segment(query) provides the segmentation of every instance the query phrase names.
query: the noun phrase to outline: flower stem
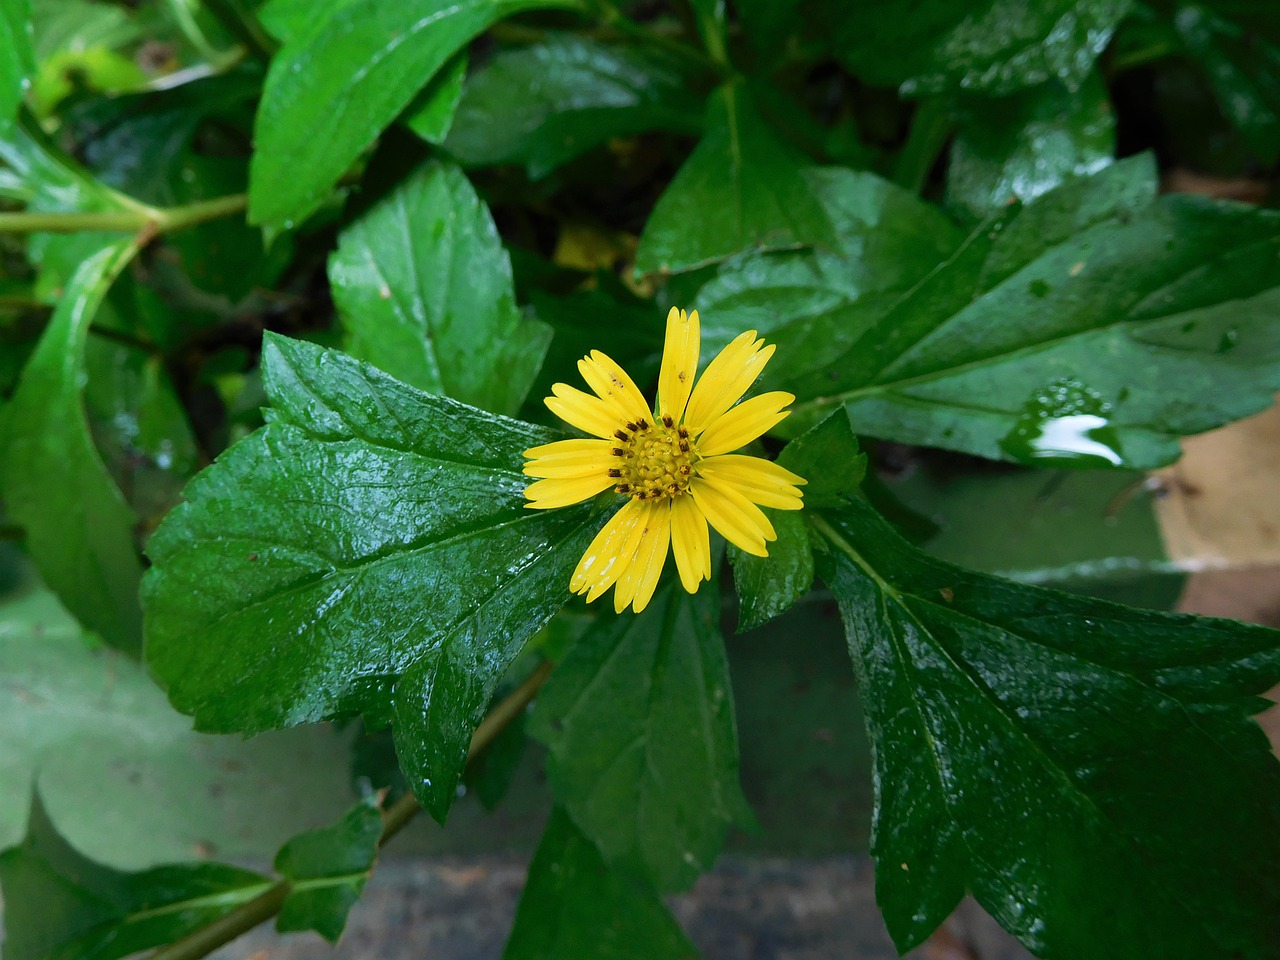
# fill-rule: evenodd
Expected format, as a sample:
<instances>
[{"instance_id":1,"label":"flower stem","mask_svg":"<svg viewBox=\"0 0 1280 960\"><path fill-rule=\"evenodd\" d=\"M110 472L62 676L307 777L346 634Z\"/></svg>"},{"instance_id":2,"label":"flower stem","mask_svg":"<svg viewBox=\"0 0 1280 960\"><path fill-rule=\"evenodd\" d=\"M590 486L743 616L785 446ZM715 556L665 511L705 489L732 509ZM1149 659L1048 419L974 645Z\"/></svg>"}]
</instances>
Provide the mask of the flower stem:
<instances>
[{"instance_id":1,"label":"flower stem","mask_svg":"<svg viewBox=\"0 0 1280 960\"><path fill-rule=\"evenodd\" d=\"M237 194L170 208L154 208L145 206L109 211L60 212L24 211L0 213L0 232L19 233L73 233L87 231L116 231L124 233L148 230L158 234L182 229L243 211L247 205L247 195Z\"/></svg>"},{"instance_id":2,"label":"flower stem","mask_svg":"<svg viewBox=\"0 0 1280 960\"><path fill-rule=\"evenodd\" d=\"M150 954L146 960L198 960L278 914L292 889L290 881L282 879L255 898L172 944ZM549 661L542 664L515 690L494 707L474 732L468 753L469 761L489 746L501 731L523 712L551 673L553 665ZM378 842L381 848L420 812L421 807L413 793L407 793L383 812L383 829Z\"/></svg>"}]
</instances>

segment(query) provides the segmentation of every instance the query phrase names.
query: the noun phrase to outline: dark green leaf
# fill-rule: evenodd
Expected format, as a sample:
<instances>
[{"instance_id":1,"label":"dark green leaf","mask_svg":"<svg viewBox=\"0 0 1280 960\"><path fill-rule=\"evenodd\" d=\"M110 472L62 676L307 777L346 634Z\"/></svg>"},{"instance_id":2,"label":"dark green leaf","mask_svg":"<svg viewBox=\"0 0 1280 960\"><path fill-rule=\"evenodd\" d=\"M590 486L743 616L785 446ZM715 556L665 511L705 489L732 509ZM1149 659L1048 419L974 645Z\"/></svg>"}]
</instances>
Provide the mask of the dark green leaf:
<instances>
[{"instance_id":1,"label":"dark green leaf","mask_svg":"<svg viewBox=\"0 0 1280 960\"><path fill-rule=\"evenodd\" d=\"M498 53L469 78L446 148L465 165L524 163L531 178L539 179L564 162L609 139L661 128L696 134L702 126L702 103L689 89L689 80L669 60L647 47L598 42L570 35L555 35L543 42Z\"/></svg>"},{"instance_id":2,"label":"dark green leaf","mask_svg":"<svg viewBox=\"0 0 1280 960\"><path fill-rule=\"evenodd\" d=\"M363 712L376 728L394 719L398 758L418 796L438 820L446 816L474 729L498 680L523 644L564 603L571 571L599 525L588 506L552 511L524 510L521 452L558 435L418 391L340 353L272 336L264 346L265 386L272 405L267 426L236 445L187 487L187 501L169 514L148 545L153 564L144 582L148 660L176 707L195 716L200 729L247 732Z\"/></svg>"},{"instance_id":3,"label":"dark green leaf","mask_svg":"<svg viewBox=\"0 0 1280 960\"><path fill-rule=\"evenodd\" d=\"M782 614L791 607L812 588L814 573L813 555L809 540L809 525L799 512L775 511L771 517L778 539L768 545L768 556L763 558L748 554L730 545L728 552L733 567L735 588L741 602L737 632L754 629Z\"/></svg>"},{"instance_id":4,"label":"dark green leaf","mask_svg":"<svg viewBox=\"0 0 1280 960\"><path fill-rule=\"evenodd\" d=\"M432 144L442 144L452 128L462 95L469 59L468 52L464 49L452 57L420 92L408 107L402 120L415 134Z\"/></svg>"},{"instance_id":5,"label":"dark green leaf","mask_svg":"<svg viewBox=\"0 0 1280 960\"><path fill-rule=\"evenodd\" d=\"M955 255L928 274L896 303L846 335L837 352L815 359L812 370L780 380L800 398L795 414L779 428L793 433L843 403L857 432L892 440L955 449L986 457L1086 466L1156 467L1179 456L1178 437L1210 429L1266 408L1280 382L1280 327L1273 322L1280 295L1273 265L1280 250L1280 214L1189 196L1167 196L1135 208L1130 203L1131 161L1054 191L1022 211L977 229ZM1177 384L1176 403L1169 403L1169 384Z\"/></svg>"},{"instance_id":6,"label":"dark green leaf","mask_svg":"<svg viewBox=\"0 0 1280 960\"><path fill-rule=\"evenodd\" d=\"M31 15L31 0L0 0L0 126L9 123L15 115L21 102L29 77L35 68L35 61L30 23Z\"/></svg>"},{"instance_id":7,"label":"dark green leaf","mask_svg":"<svg viewBox=\"0 0 1280 960\"><path fill-rule=\"evenodd\" d=\"M496 809L509 790L528 746L526 713L522 713L502 729L492 743L468 764L465 773L465 784L484 808L490 811Z\"/></svg>"},{"instance_id":8,"label":"dark green leaf","mask_svg":"<svg viewBox=\"0 0 1280 960\"><path fill-rule=\"evenodd\" d=\"M400 0L353 0L338 5L328 16L315 18L315 26L291 36L272 60L255 126L256 150L251 168L250 220L258 224L289 225L315 211L349 166L412 101L419 90L470 40L501 18L530 9L575 6L574 0L426 0L408 5Z\"/></svg>"},{"instance_id":9,"label":"dark green leaf","mask_svg":"<svg viewBox=\"0 0 1280 960\"><path fill-rule=\"evenodd\" d=\"M803 490L805 506L809 509L817 509L839 505L855 493L867 471L867 456L861 452L847 415L838 410L825 420L791 442L778 457L779 464L805 478L807 483Z\"/></svg>"},{"instance_id":10,"label":"dark green leaf","mask_svg":"<svg viewBox=\"0 0 1280 960\"><path fill-rule=\"evenodd\" d=\"M961 91L1007 93L1055 78L1071 88L1084 79L1130 6L1130 0L1045 0L1030 5L1023 0L991 0L975 5L942 0L923 0L905 7L896 0L873 0L856 4L835 4L834 47L857 76L873 84L898 86L903 93L915 96Z\"/></svg>"},{"instance_id":11,"label":"dark green leaf","mask_svg":"<svg viewBox=\"0 0 1280 960\"><path fill-rule=\"evenodd\" d=\"M537 374L552 334L543 323L522 319L514 301L510 262L488 210L461 171L432 161L417 171L343 233L328 266L334 294L347 334L348 350L411 385L501 413L515 413Z\"/></svg>"},{"instance_id":12,"label":"dark green leaf","mask_svg":"<svg viewBox=\"0 0 1280 960\"><path fill-rule=\"evenodd\" d=\"M549 747L548 778L557 797L574 821L615 867L641 871L662 891L685 888L714 862L730 824L750 818L738 782L738 756L731 690L719 620L719 593L714 582L690 597L673 578L660 590L645 616L603 614L599 623L572 647L539 696L530 732Z\"/></svg>"},{"instance_id":13,"label":"dark green leaf","mask_svg":"<svg viewBox=\"0 0 1280 960\"><path fill-rule=\"evenodd\" d=\"M140 641L140 613L136 597L141 568L133 538L134 516L106 470L92 440L82 401L85 342L94 314L112 282L138 251L132 240L122 240L98 250L81 264L64 293L8 407L0 434L0 484L9 517L25 529L27 545L44 578L75 616L114 646L136 652Z\"/></svg>"},{"instance_id":14,"label":"dark green leaf","mask_svg":"<svg viewBox=\"0 0 1280 960\"><path fill-rule=\"evenodd\" d=\"M877 899L900 951L925 939L967 891L1040 957L1122 960L1140 956L1201 960L1206 957L1271 958L1280 939L1280 768L1252 715L1268 704L1260 695L1280 679L1280 633L1234 622L1149 612L997 580L932 559L904 543L867 505L854 501L818 524L830 547L819 553L819 572L839 600L859 678L873 750L877 791L873 851L877 864Z\"/></svg>"},{"instance_id":15,"label":"dark green leaf","mask_svg":"<svg viewBox=\"0 0 1280 960\"><path fill-rule=\"evenodd\" d=\"M591 842L576 829L568 815L556 809L552 815L531 865L510 938L503 955L504 960L578 960L587 956L599 960L693 960L698 954L654 892L610 871Z\"/></svg>"},{"instance_id":16,"label":"dark green leaf","mask_svg":"<svg viewBox=\"0 0 1280 960\"><path fill-rule=\"evenodd\" d=\"M980 100L970 104L953 143L947 178L947 204L979 219L999 211L1016 200L1028 202L1058 186L1069 177L1092 174L1111 163L1115 150L1115 123L1102 79L1094 72L1074 91L1054 82L1000 101Z\"/></svg>"},{"instance_id":17,"label":"dark green leaf","mask_svg":"<svg viewBox=\"0 0 1280 960\"><path fill-rule=\"evenodd\" d=\"M383 827L383 820L376 799L371 798L356 805L338 824L307 832L291 839L278 852L274 865L276 871L291 882L292 886L277 918L276 927L281 932L313 930L331 942L336 942L344 929L349 911L357 901L373 868Z\"/></svg>"},{"instance_id":18,"label":"dark green leaf","mask_svg":"<svg viewBox=\"0 0 1280 960\"><path fill-rule=\"evenodd\" d=\"M271 882L257 873L225 865L210 863L163 866L133 873L119 871L86 858L58 834L37 793L32 799L28 829L24 843L0 853L0 878L5 904L5 960L113 960L173 941L214 920L265 891Z\"/></svg>"},{"instance_id":19,"label":"dark green leaf","mask_svg":"<svg viewBox=\"0 0 1280 960\"><path fill-rule=\"evenodd\" d=\"M732 82L719 88L710 98L705 135L659 199L645 227L635 259L638 273L687 271L723 260L749 249L770 250L834 243L834 231L812 186L804 175L807 159L777 137L759 116L745 88Z\"/></svg>"}]
</instances>

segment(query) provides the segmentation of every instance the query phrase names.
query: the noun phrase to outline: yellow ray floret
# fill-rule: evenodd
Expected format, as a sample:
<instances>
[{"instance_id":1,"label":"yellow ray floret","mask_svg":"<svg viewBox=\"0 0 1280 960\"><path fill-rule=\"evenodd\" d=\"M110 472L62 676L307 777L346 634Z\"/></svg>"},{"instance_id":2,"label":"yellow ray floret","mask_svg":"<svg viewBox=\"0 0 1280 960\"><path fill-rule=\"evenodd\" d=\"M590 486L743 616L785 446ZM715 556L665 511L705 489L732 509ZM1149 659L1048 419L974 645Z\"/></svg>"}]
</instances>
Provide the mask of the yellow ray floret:
<instances>
[{"instance_id":1,"label":"yellow ray floret","mask_svg":"<svg viewBox=\"0 0 1280 960\"><path fill-rule=\"evenodd\" d=\"M609 356L594 350L577 365L591 393L557 382L545 404L560 418L595 438L558 441L526 450L525 474L535 479L525 490L529 508L550 509L581 502L609 488L629 498L593 539L571 577L569 588L592 602L613 586L615 610L643 610L655 592L668 552L674 553L681 585L692 594L712 573L708 524L741 550L767 557L767 544L777 539L774 528L761 508L800 510L804 479L770 461L731 452L757 439L787 416L793 395L774 391L740 402L776 349L747 330L715 356L695 384L700 350L699 313L672 309L668 316L656 406L651 409L630 377Z\"/></svg>"}]
</instances>

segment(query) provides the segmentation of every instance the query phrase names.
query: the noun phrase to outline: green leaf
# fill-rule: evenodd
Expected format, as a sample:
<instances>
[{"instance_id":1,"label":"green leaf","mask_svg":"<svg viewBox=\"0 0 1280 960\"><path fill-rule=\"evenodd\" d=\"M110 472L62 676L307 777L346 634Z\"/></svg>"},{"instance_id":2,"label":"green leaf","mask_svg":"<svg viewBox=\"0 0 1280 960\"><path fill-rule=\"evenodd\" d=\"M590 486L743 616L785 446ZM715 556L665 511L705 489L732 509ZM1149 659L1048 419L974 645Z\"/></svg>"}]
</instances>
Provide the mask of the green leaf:
<instances>
[{"instance_id":1,"label":"green leaf","mask_svg":"<svg viewBox=\"0 0 1280 960\"><path fill-rule=\"evenodd\" d=\"M854 501L816 524L830 546L818 554L820 574L839 600L861 688L875 763L876 803L872 851L877 864L877 900L901 952L925 939L968 890L1008 930L1039 956L1115 960L1146 956L1199 960L1206 957L1269 958L1280 936L1280 884L1274 867L1280 854L1280 768L1252 715L1268 704L1260 695L1280 679L1280 633L1235 622L1149 612L998 580L932 559L906 544L867 505Z\"/></svg>"},{"instance_id":2,"label":"green leaf","mask_svg":"<svg viewBox=\"0 0 1280 960\"><path fill-rule=\"evenodd\" d=\"M338 5L327 17L317 18L315 27L292 35L272 60L255 126L256 149L250 171L250 222L286 226L305 218L324 201L340 177L459 49L498 20L524 10L576 7L576 0L426 0L408 5L398 0L352 0Z\"/></svg>"},{"instance_id":3,"label":"green leaf","mask_svg":"<svg viewBox=\"0 0 1280 960\"><path fill-rule=\"evenodd\" d=\"M902 442L943 447L991 458L1082 466L1153 468L1178 457L1178 437L1201 432L1263 410L1280 384L1280 327L1273 322L1280 295L1273 265L1280 247L1280 214L1189 196L1168 196L1135 206L1132 160L1063 186L1024 209L977 229L960 249L892 305L845 334L837 350L815 358L811 370L773 378L800 397L794 413L779 429L792 434L843 403L857 432ZM778 338L782 355L789 339L811 335L803 327Z\"/></svg>"},{"instance_id":4,"label":"green leaf","mask_svg":"<svg viewBox=\"0 0 1280 960\"><path fill-rule=\"evenodd\" d=\"M109 475L93 443L82 401L85 344L92 319L109 286L138 251L133 240L122 240L102 248L83 262L70 282L22 376L18 390L6 408L0 435L0 484L9 517L25 529L27 545L44 578L80 622L99 633L109 644L136 653L140 640L140 615L136 596L142 569L133 538L134 515Z\"/></svg>"},{"instance_id":5,"label":"green leaf","mask_svg":"<svg viewBox=\"0 0 1280 960\"><path fill-rule=\"evenodd\" d=\"M834 243L833 228L804 172L808 160L776 136L760 117L744 87L731 83L721 87L710 97L705 135L658 200L642 234L636 256L636 273L683 272L723 260L749 249L772 250Z\"/></svg>"},{"instance_id":6,"label":"green leaf","mask_svg":"<svg viewBox=\"0 0 1280 960\"><path fill-rule=\"evenodd\" d=\"M264 379L271 406L267 426L237 444L187 486L186 501L168 515L148 544L153 565L144 581L148 661L178 709L194 715L199 729L250 732L362 712L375 728L394 720L397 755L415 792L435 818L443 820L452 802L472 734L500 677L521 647L567 599L570 573L599 525L588 505L549 512L524 510L522 452L559 435L420 392L340 353L271 335L263 348Z\"/></svg>"},{"instance_id":7,"label":"green leaf","mask_svg":"<svg viewBox=\"0 0 1280 960\"><path fill-rule=\"evenodd\" d=\"M802 490L806 509L818 509L840 505L848 498L854 495L866 474L868 458L861 451L847 414L840 409L825 420L788 444L777 458L779 464L809 481Z\"/></svg>"},{"instance_id":8,"label":"green leaf","mask_svg":"<svg viewBox=\"0 0 1280 960\"><path fill-rule=\"evenodd\" d=\"M374 796L356 805L338 824L306 832L293 838L280 849L274 861L275 870L291 882L291 888L277 917L276 928L282 932L313 930L331 942L336 942L344 929L349 911L358 900L374 865L383 828L382 815Z\"/></svg>"},{"instance_id":9,"label":"green leaf","mask_svg":"<svg viewBox=\"0 0 1280 960\"><path fill-rule=\"evenodd\" d=\"M415 134L431 144L443 144L452 128L458 107L462 97L469 59L468 52L464 49L452 57L420 92L407 109L402 120Z\"/></svg>"},{"instance_id":10,"label":"green leaf","mask_svg":"<svg viewBox=\"0 0 1280 960\"><path fill-rule=\"evenodd\" d=\"M213 863L162 866L134 873L117 870L84 857L57 832L37 793L32 800L27 835L22 844L0 853L0 879L5 905L5 960L113 960L171 942L212 921L265 891L271 882L258 873Z\"/></svg>"},{"instance_id":11,"label":"green leaf","mask_svg":"<svg viewBox=\"0 0 1280 960\"><path fill-rule=\"evenodd\" d=\"M906 95L919 96L960 91L1002 94L1056 79L1071 88L1082 82L1130 6L1129 0L1046 0L1030 5L1021 0L992 0L976 5L942 0L923 0L904 8L897 0L870 0L860 4L832 5L839 11L833 25L833 47L857 76L875 85L896 86Z\"/></svg>"},{"instance_id":12,"label":"green leaf","mask_svg":"<svg viewBox=\"0 0 1280 960\"><path fill-rule=\"evenodd\" d=\"M567 34L555 34L543 42L500 52L470 77L445 147L465 166L511 163L525 164L530 178L539 179L572 158L609 139L661 128L695 135L702 129L702 101L691 92L688 77L668 58L646 46L599 42Z\"/></svg>"},{"instance_id":13,"label":"green leaf","mask_svg":"<svg viewBox=\"0 0 1280 960\"><path fill-rule=\"evenodd\" d=\"M514 302L510 262L489 212L465 176L456 168L430 161L344 231L328 266L335 300L347 334L346 346L354 355L376 365L406 383L500 413L515 413L537 374L551 337L551 329L537 321L523 320Z\"/></svg>"},{"instance_id":14,"label":"green leaf","mask_svg":"<svg viewBox=\"0 0 1280 960\"><path fill-rule=\"evenodd\" d=\"M953 142L947 176L947 205L979 219L1002 210L1016 200L1028 202L1056 187L1070 177L1093 174L1111 163L1115 150L1115 123L1103 81L1095 72L1075 91L1054 82L1001 100L983 100L971 102Z\"/></svg>"},{"instance_id":15,"label":"green leaf","mask_svg":"<svg viewBox=\"0 0 1280 960\"><path fill-rule=\"evenodd\" d=\"M576 829L568 815L557 809L552 815L529 869L529 875L502 960L578 960L585 957L607 960L691 960L698 955L656 893L609 870L591 841Z\"/></svg>"},{"instance_id":16,"label":"green leaf","mask_svg":"<svg viewBox=\"0 0 1280 960\"><path fill-rule=\"evenodd\" d=\"M807 523L799 512L774 511L772 521L778 539L769 545L767 558L748 554L730 545L727 551L733 567L735 588L741 602L737 631L742 632L757 628L787 611L813 587L814 564Z\"/></svg>"},{"instance_id":17,"label":"green leaf","mask_svg":"<svg viewBox=\"0 0 1280 960\"><path fill-rule=\"evenodd\" d=\"M16 114L27 85L28 79L36 68L31 27L31 0L0 0L0 125L8 124Z\"/></svg>"},{"instance_id":18,"label":"green leaf","mask_svg":"<svg viewBox=\"0 0 1280 960\"><path fill-rule=\"evenodd\" d=\"M684 889L714 862L730 824L750 819L738 782L738 757L731 688L719 622L719 592L713 582L691 597L672 579L659 592L645 616L602 614L599 623L572 647L540 693L530 732L549 747L547 774L557 800L614 867L643 873L662 891Z\"/></svg>"}]
</instances>

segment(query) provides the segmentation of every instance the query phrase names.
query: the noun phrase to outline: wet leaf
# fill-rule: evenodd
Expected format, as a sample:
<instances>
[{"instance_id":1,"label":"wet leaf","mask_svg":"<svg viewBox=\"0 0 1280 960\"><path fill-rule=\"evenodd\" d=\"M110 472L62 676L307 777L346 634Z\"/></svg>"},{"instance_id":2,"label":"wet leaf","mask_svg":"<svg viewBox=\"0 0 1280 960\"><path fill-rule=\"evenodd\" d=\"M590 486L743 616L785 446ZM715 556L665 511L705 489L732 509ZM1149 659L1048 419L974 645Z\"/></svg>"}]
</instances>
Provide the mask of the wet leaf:
<instances>
[{"instance_id":1,"label":"wet leaf","mask_svg":"<svg viewBox=\"0 0 1280 960\"><path fill-rule=\"evenodd\" d=\"M778 457L779 464L805 478L807 483L802 490L806 509L816 509L840 505L848 498L855 495L867 472L867 456L862 453L848 417L844 411L838 410L825 420L788 444Z\"/></svg>"},{"instance_id":2,"label":"wet leaf","mask_svg":"<svg viewBox=\"0 0 1280 960\"><path fill-rule=\"evenodd\" d=\"M576 960L587 956L603 960L692 960L698 955L655 892L610 870L597 850L563 811L555 810L529 868L529 876L520 901L510 939L503 954L504 960Z\"/></svg>"},{"instance_id":3,"label":"wet leaf","mask_svg":"<svg viewBox=\"0 0 1280 960\"><path fill-rule=\"evenodd\" d=\"M138 872L122 872L84 857L57 832L37 793L32 800L27 834L22 844L0 853L0 881L5 901L5 957L9 960L112 960L172 942L227 913L265 891L271 881L257 873L218 863L201 863L161 866Z\"/></svg>"},{"instance_id":4,"label":"wet leaf","mask_svg":"<svg viewBox=\"0 0 1280 960\"><path fill-rule=\"evenodd\" d=\"M1280 679L1280 633L1235 622L1150 612L1003 581L937 561L908 546L866 504L855 501L817 523L829 547L817 553L820 574L840 603L862 694L875 765L876 803L872 851L877 863L877 898L898 948L904 952L928 936L967 891L1038 956L1122 960L1146 954L1184 960L1229 956L1257 960L1272 957L1280 930L1280 887L1274 867L1280 854L1280 769L1252 715L1269 704L1260 695Z\"/></svg>"},{"instance_id":5,"label":"wet leaf","mask_svg":"<svg viewBox=\"0 0 1280 960\"><path fill-rule=\"evenodd\" d=\"M448 812L473 732L500 677L523 644L566 601L570 573L598 526L589 506L552 511L524 510L522 451L559 435L420 392L342 354L272 335L264 347L265 385L271 404L267 426L234 446L186 488L186 502L170 513L147 547L153 563L144 583L148 661L177 708L193 715L200 730L250 732L360 713L376 727L393 720L400 763L420 800L441 821Z\"/></svg>"},{"instance_id":6,"label":"wet leaf","mask_svg":"<svg viewBox=\"0 0 1280 960\"><path fill-rule=\"evenodd\" d=\"M713 863L731 823L750 821L738 781L738 756L732 696L719 620L719 593L713 582L690 597L673 578L660 590L644 616L602 614L599 623L574 644L541 691L530 732L549 747L547 774L555 795L573 820L615 868L644 875L662 891L684 889Z\"/></svg>"},{"instance_id":7,"label":"wet leaf","mask_svg":"<svg viewBox=\"0 0 1280 960\"><path fill-rule=\"evenodd\" d=\"M773 250L834 243L833 228L804 172L809 161L764 124L744 87L728 83L710 97L705 135L660 197L644 229L636 256L637 273L689 271L752 249Z\"/></svg>"},{"instance_id":8,"label":"wet leaf","mask_svg":"<svg viewBox=\"0 0 1280 960\"><path fill-rule=\"evenodd\" d=\"M24 372L14 397L5 409L0 431L0 484L9 518L24 528L27 546L45 580L75 616L112 646L135 652L139 649L141 619L136 596L142 568L133 539L134 515L110 477L93 442L82 401L86 339L96 311L112 282L138 251L132 240L119 240L88 257L73 276Z\"/></svg>"},{"instance_id":9,"label":"wet leaf","mask_svg":"<svg viewBox=\"0 0 1280 960\"><path fill-rule=\"evenodd\" d=\"M696 134L702 126L702 102L690 90L688 77L668 58L645 46L600 42L562 33L538 43L499 52L469 78L446 147L464 166L523 163L532 179L540 179L565 162L607 140L658 128Z\"/></svg>"},{"instance_id":10,"label":"wet leaf","mask_svg":"<svg viewBox=\"0 0 1280 960\"><path fill-rule=\"evenodd\" d=\"M313 930L331 942L336 942L344 929L349 911L358 900L374 865L383 828L383 819L375 797L356 804L338 824L303 833L287 842L277 854L274 865L277 872L293 884L276 920L276 928L282 932Z\"/></svg>"},{"instance_id":11,"label":"wet leaf","mask_svg":"<svg viewBox=\"0 0 1280 960\"><path fill-rule=\"evenodd\" d=\"M414 98L420 89L468 42L499 19L527 10L576 6L574 0L428 0L410 5L397 0L353 0L338 4L327 17L315 17L313 27L293 33L272 60L255 126L256 149L250 175L250 222L288 226L308 216L324 201L344 172Z\"/></svg>"},{"instance_id":12,"label":"wet leaf","mask_svg":"<svg viewBox=\"0 0 1280 960\"><path fill-rule=\"evenodd\" d=\"M500 413L515 413L536 376L551 338L551 330L540 322L523 319L515 306L510 261L488 210L458 168L431 162L421 168L343 232L328 270L350 352L411 385Z\"/></svg>"},{"instance_id":13,"label":"wet leaf","mask_svg":"<svg viewBox=\"0 0 1280 960\"><path fill-rule=\"evenodd\" d=\"M0 126L9 123L16 114L26 88L28 79L36 67L31 33L31 0L0 0Z\"/></svg>"},{"instance_id":14,"label":"wet leaf","mask_svg":"<svg viewBox=\"0 0 1280 960\"><path fill-rule=\"evenodd\" d=\"M814 575L813 556L809 541L808 524L799 512L775 511L771 518L778 540L768 544L768 557L759 557L748 554L730 545L728 554L733 567L734 583L740 602L737 632L755 629L787 611L812 588Z\"/></svg>"}]
</instances>

